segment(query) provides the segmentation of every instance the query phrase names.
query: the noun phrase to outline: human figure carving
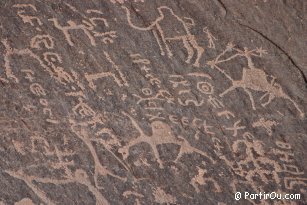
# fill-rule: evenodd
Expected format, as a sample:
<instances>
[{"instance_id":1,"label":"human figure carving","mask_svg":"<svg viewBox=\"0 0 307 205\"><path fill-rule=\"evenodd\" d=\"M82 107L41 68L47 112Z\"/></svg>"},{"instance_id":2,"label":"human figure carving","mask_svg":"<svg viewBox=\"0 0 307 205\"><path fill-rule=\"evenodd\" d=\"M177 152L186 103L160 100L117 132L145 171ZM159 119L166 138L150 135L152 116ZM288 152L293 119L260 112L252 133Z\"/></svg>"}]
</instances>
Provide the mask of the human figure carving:
<instances>
[{"instance_id":1,"label":"human figure carving","mask_svg":"<svg viewBox=\"0 0 307 205\"><path fill-rule=\"evenodd\" d=\"M250 99L252 106L253 110L256 110L255 102L251 91L260 91L266 93L259 99L262 100L268 96L267 102L260 104L265 107L274 99L278 97L289 100L294 106L297 110L302 118L304 117L304 113L299 107L297 103L284 92L280 84L276 83L274 76L270 83L268 80L268 75L261 69L255 67L252 60L252 56L256 56L260 57L267 52L261 48L258 48L253 50L249 50L246 48L242 50L235 48L233 44L229 44L225 50L214 60L207 63L212 67L216 69L222 73L232 82L232 86L231 86L222 93L220 95L221 98L230 92L238 88L242 88L248 95ZM242 76L240 80L235 80L222 69L217 64L228 61L234 58L239 57L237 56L242 56L246 58L248 64L248 68L243 68L243 72ZM233 50L237 52L237 53L231 56L226 59L220 60L220 57L226 53Z\"/></svg>"},{"instance_id":2,"label":"human figure carving","mask_svg":"<svg viewBox=\"0 0 307 205\"><path fill-rule=\"evenodd\" d=\"M155 20L147 27L140 27L133 24L131 18L131 13L128 8L123 6L122 8L125 9L127 15L127 19L130 26L135 29L142 31L152 31L155 38L160 48L161 55L164 56L166 53L170 59L173 55L168 42L175 41L181 41L183 44L188 54L188 56L185 62L189 64L194 56L196 49L196 59L193 65L199 68L200 64L199 62L201 57L204 52L204 48L198 45L195 36L191 34L189 26L195 22L189 23L185 21L174 13L172 9L166 6L162 6L158 7L159 17ZM163 26L171 26L166 24L166 19L175 19L174 23L176 22L180 24L180 28L177 26L174 31L167 34L164 32L170 29L170 27L166 28Z\"/></svg>"},{"instance_id":3,"label":"human figure carving","mask_svg":"<svg viewBox=\"0 0 307 205\"><path fill-rule=\"evenodd\" d=\"M214 41L218 39L214 37L207 27L204 27L203 29L203 33L204 31L207 35L208 43L209 43L208 48L210 48L215 49L215 45Z\"/></svg>"},{"instance_id":4,"label":"human figure carving","mask_svg":"<svg viewBox=\"0 0 307 205\"><path fill-rule=\"evenodd\" d=\"M159 153L157 147L158 145L167 144L171 144L180 145L180 150L175 160L176 163L180 159L183 154L197 153L206 158L210 160L210 162L215 163L213 159L204 152L196 148L192 147L188 141L184 138L180 136L176 137L173 134L170 126L165 123L161 121L155 121L151 123L152 132L151 136L146 135L141 128L137 123L135 119L128 114L124 112L121 113L129 118L133 125L137 130L139 132L140 136L129 141L128 144L120 148L119 148L118 152L123 155L124 159L128 158L129 154L129 149L134 146L140 143L144 142L150 145L154 155L158 163L160 168L163 168L163 163L160 158Z\"/></svg>"}]
</instances>

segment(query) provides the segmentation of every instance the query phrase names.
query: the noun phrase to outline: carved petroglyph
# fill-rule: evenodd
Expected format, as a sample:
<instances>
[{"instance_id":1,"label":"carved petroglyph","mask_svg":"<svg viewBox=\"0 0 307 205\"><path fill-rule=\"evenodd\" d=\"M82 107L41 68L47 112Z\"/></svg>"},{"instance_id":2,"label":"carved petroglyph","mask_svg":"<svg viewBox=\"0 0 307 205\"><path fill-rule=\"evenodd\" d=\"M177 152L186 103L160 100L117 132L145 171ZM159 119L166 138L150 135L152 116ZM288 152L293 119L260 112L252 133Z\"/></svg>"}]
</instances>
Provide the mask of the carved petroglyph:
<instances>
[{"instance_id":1,"label":"carved petroglyph","mask_svg":"<svg viewBox=\"0 0 307 205\"><path fill-rule=\"evenodd\" d=\"M73 47L75 43L73 41L71 35L72 31L82 31L88 38L92 46L97 46L96 39L95 40L96 37L101 38L104 44L113 43L113 40L118 37L117 36L116 31L109 31L103 32L95 31L96 27L101 26L101 22L104 28L108 28L110 26L109 25L108 21L104 18L100 16L100 17L95 16L93 17L87 17L72 6L68 4L67 4L71 10L72 9L74 11L82 14L83 19L81 24L77 24L76 22L72 20L68 20L66 26L62 26L58 20L57 18L53 18L47 19L52 22L53 22L54 26L58 29L62 31L68 44ZM99 15L103 14L103 13L97 10L90 9L85 12L88 14L95 15Z\"/></svg>"},{"instance_id":2,"label":"carved petroglyph","mask_svg":"<svg viewBox=\"0 0 307 205\"><path fill-rule=\"evenodd\" d=\"M40 50L45 48L48 49L53 49L54 47L54 41L52 36L48 35L37 35L33 37L30 42L30 46L31 48L35 48Z\"/></svg>"},{"instance_id":3,"label":"carved petroglyph","mask_svg":"<svg viewBox=\"0 0 307 205\"><path fill-rule=\"evenodd\" d=\"M197 153L206 158L210 160L211 164L212 163L216 162L204 152L196 148L192 147L188 141L184 138L180 136L176 137L174 136L170 127L165 123L161 121L155 121L151 123L152 132L151 136L146 135L140 127L134 118L133 118L127 113L123 112L123 114L129 118L132 123L134 127L138 131L140 135L136 138L129 141L128 144L120 148L119 148L118 152L123 155L124 159L128 158L130 148L138 144L143 142L149 144L158 163L160 168L163 168L163 163L160 158L159 153L157 147L158 145L167 144L174 144L180 146L180 150L175 160L176 163L179 160L183 154Z\"/></svg>"},{"instance_id":4,"label":"carved petroglyph","mask_svg":"<svg viewBox=\"0 0 307 205\"><path fill-rule=\"evenodd\" d=\"M72 75L65 71L64 72L64 68L59 65L62 64L62 59L60 55L56 53L52 52L45 52L44 54L43 52L44 60L47 64L49 66L52 68L52 73L54 78L59 82L65 85L67 84L65 83L73 83L74 81Z\"/></svg>"},{"instance_id":5,"label":"carved petroglyph","mask_svg":"<svg viewBox=\"0 0 307 205\"><path fill-rule=\"evenodd\" d=\"M86 186L91 193L95 196L96 200L96 205L109 205L109 203L104 196L100 193L98 189L89 182L87 173L85 171L78 169L73 173L70 170L66 169L65 170L66 177L62 179L57 179L49 178L45 177L31 176L20 170L16 172L14 171L6 171L6 174L7 173L13 177L21 180L25 182L29 188L31 188L42 201L47 204L54 205L56 204L49 198L48 198L46 193L37 186L36 187L35 182L46 184L63 185L73 183L78 183Z\"/></svg>"},{"instance_id":6,"label":"carved petroglyph","mask_svg":"<svg viewBox=\"0 0 307 205\"><path fill-rule=\"evenodd\" d=\"M303 194L305 192L306 194L307 182L307 178L290 177L285 177L284 180L284 182L286 189L290 189L290 190L295 188L295 186L303 187L302 190Z\"/></svg>"},{"instance_id":7,"label":"carved petroglyph","mask_svg":"<svg viewBox=\"0 0 307 205\"><path fill-rule=\"evenodd\" d=\"M269 136L272 136L272 127L278 125L278 123L274 121L269 120L265 120L263 117L261 118L257 121L252 124L252 125L254 128L257 127L263 127L265 129Z\"/></svg>"},{"instance_id":8,"label":"carved petroglyph","mask_svg":"<svg viewBox=\"0 0 307 205\"><path fill-rule=\"evenodd\" d=\"M104 51L105 52L103 52L105 56L108 61L112 66L113 70L114 68L118 74L119 75L123 85L127 86L129 85L124 75L121 70L120 70L118 65L116 65L114 61L113 61L108 53Z\"/></svg>"},{"instance_id":9,"label":"carved petroglyph","mask_svg":"<svg viewBox=\"0 0 307 205\"><path fill-rule=\"evenodd\" d=\"M161 112L157 112L159 113L151 114L145 114L147 118L148 116L149 121L159 120L163 120L166 118L163 117Z\"/></svg>"},{"instance_id":10,"label":"carved petroglyph","mask_svg":"<svg viewBox=\"0 0 307 205\"><path fill-rule=\"evenodd\" d=\"M160 48L161 55L167 55L170 59L173 55L173 54L170 48L169 43L173 41L181 41L188 54L188 56L185 62L190 63L195 54L196 49L196 59L193 65L199 68L200 64L199 62L203 53L204 53L204 49L200 46L198 44L194 35L192 35L190 31L190 27L191 23L188 23L174 13L172 9L166 6L161 6L157 9L160 16L155 20L147 27L139 27L133 24L131 18L131 13L128 8L123 6L124 10L126 11L128 23L133 28L142 31L152 31L155 38ZM176 33L166 34L164 26L166 26L164 22L167 19L172 19L180 24L181 28L176 28L176 30L180 30L180 34Z\"/></svg>"},{"instance_id":11,"label":"carved petroglyph","mask_svg":"<svg viewBox=\"0 0 307 205\"><path fill-rule=\"evenodd\" d=\"M124 197L127 198L131 197L132 195L135 199L135 203L136 201L135 205L141 205L140 200L139 202L139 198L144 198L144 195L137 193L139 192L131 191L125 191L123 194Z\"/></svg>"},{"instance_id":12,"label":"carved petroglyph","mask_svg":"<svg viewBox=\"0 0 307 205\"><path fill-rule=\"evenodd\" d=\"M193 19L179 16L180 5L170 4L175 8L162 6L145 15L153 17L151 22L139 15L135 6L145 6L137 3L144 0L131 0L132 4L127 11L128 28L139 33L131 39L141 34L154 32L152 38L158 50L158 56L139 47L139 41L123 53L115 45L106 45L114 42L122 28L115 32L111 30L114 21L119 27L123 19L116 14L123 14L126 22L125 10L115 11L123 5L129 6L128 0L109 0L109 2L94 5L97 10L84 8L92 3L84 5L72 2L76 7L61 1L45 9L40 1L37 5L21 4L15 7L16 25L0 22L0 34L6 25L13 31L20 23L25 31L11 38L9 31L4 31L7 39L0 40L1 53L0 84L3 89L1 103L9 109L1 109L0 130L0 149L5 167L0 177L15 183L0 198L0 204L58 204L73 203L80 199L79 203L103 205L117 202L127 204L197 204L204 203L203 196L212 194L218 198L213 203L226 204L232 192L246 190L258 193L275 187L278 192L286 191L306 193L307 181L303 165L299 164L300 156L296 156L302 147L293 147L304 138L298 138L293 141L283 133L275 131L283 121L288 126L295 125L296 119L283 117L290 110L280 108L275 113L283 120L279 121L261 110L261 116L252 117L252 124L247 123L251 120L242 117L242 111L234 103L222 99L238 91L243 93L253 109L271 106L274 99L285 101L293 112L303 115L304 108L289 99L295 94L277 84L275 78L269 75L267 70L260 69L255 58L260 57L266 52L261 49L238 49L230 45L215 59L207 63L215 69L205 74L199 70L192 72L187 68L175 69L185 62L198 67L205 57L201 45L208 47L209 55L216 53L218 37L209 26L197 31L203 37L202 45L191 28L196 25ZM182 61L167 65L161 64L159 50L166 60L175 59L175 55L184 56ZM272 137L264 138L261 133L269 135L281 133L275 146L270 147L274 142ZM230 71L233 60L241 67L235 73ZM7 193L16 188L15 196L9 200ZM76 60L72 62L66 58L75 53ZM230 190L226 198L221 198L223 190ZM258 136L252 136L246 129L257 131ZM129 109L132 116L124 112L121 108ZM279 202L262 202L268 204L279 204ZM184 12L192 12L189 7ZM136 26L138 19L141 27ZM227 82L219 83L222 78ZM68 47L69 53L63 53ZM62 40L66 45L59 45ZM208 164L201 165L202 160ZM228 104L237 108L231 109Z\"/></svg>"},{"instance_id":13,"label":"carved petroglyph","mask_svg":"<svg viewBox=\"0 0 307 205\"><path fill-rule=\"evenodd\" d=\"M144 0L110 0L113 4L120 3L118 4L123 4L128 1L128 2L132 2L132 1L136 3L140 2L143 3L146 1Z\"/></svg>"},{"instance_id":14,"label":"carved petroglyph","mask_svg":"<svg viewBox=\"0 0 307 205\"><path fill-rule=\"evenodd\" d=\"M253 109L256 110L255 102L251 91L260 91L266 93L259 99L262 100L268 96L267 102L260 104L265 108L273 99L277 97L282 98L288 100L292 103L299 113L301 117L304 117L304 113L299 107L297 103L284 92L280 84L275 82L275 77L272 77L271 83L267 80L269 76L260 68L256 68L252 60L252 57L261 57L267 52L261 48L250 50L246 48L243 50L238 49L231 43L227 45L225 50L213 60L206 63L211 66L211 68L217 69L219 71L232 82L232 86L231 86L219 95L222 97L232 91L238 88L242 88L248 95L250 99ZM235 80L222 69L218 64L229 61L238 57L244 57L247 61L248 68L243 68L243 72L242 76L240 80ZM234 51L236 53L225 59L220 59L224 54Z\"/></svg>"},{"instance_id":15,"label":"carved petroglyph","mask_svg":"<svg viewBox=\"0 0 307 205\"><path fill-rule=\"evenodd\" d=\"M80 30L84 32L86 34L90 41L91 45L96 46L96 42L93 35L90 31L90 30L94 30L92 26L88 27L88 25L85 25L81 24L77 25L74 21L71 20L67 21L68 26L61 26L59 23L58 19L54 18L48 19L48 20L52 22L53 22L55 27L63 32L64 35L66 40L70 46L74 46L74 44L69 33L70 30Z\"/></svg>"},{"instance_id":16,"label":"carved petroglyph","mask_svg":"<svg viewBox=\"0 0 307 205\"><path fill-rule=\"evenodd\" d=\"M52 156L54 153L50 144L45 138L39 135L35 134L30 137L31 146L29 147L31 148L30 151L32 153L38 153L42 151L43 151L44 154L48 156ZM24 147L15 147L20 150L25 150L26 147L22 146ZM17 143L14 144L18 145Z\"/></svg>"},{"instance_id":17,"label":"carved petroglyph","mask_svg":"<svg viewBox=\"0 0 307 205\"><path fill-rule=\"evenodd\" d=\"M203 99L199 100L189 99L182 100L181 98L178 98L178 103L183 106L188 106L192 105L198 107L202 106L205 102ZM188 90L184 93L190 93L191 91L192 90Z\"/></svg>"},{"instance_id":18,"label":"carved petroglyph","mask_svg":"<svg viewBox=\"0 0 307 205\"><path fill-rule=\"evenodd\" d=\"M30 15L27 15L27 11L25 10L31 10L37 12L37 10L35 6L31 4L17 4L13 5L13 8L17 8L18 9L17 14L22 20L24 23L28 23L32 26L35 26L35 21L40 27L42 24L42 23L40 19L38 17Z\"/></svg>"},{"instance_id":19,"label":"carved petroglyph","mask_svg":"<svg viewBox=\"0 0 307 205\"><path fill-rule=\"evenodd\" d=\"M208 43L209 44L208 47L209 48L215 49L215 45L214 41L218 39L214 37L207 27L204 27L203 29L203 33L204 31L207 35Z\"/></svg>"},{"instance_id":20,"label":"carved petroglyph","mask_svg":"<svg viewBox=\"0 0 307 205\"><path fill-rule=\"evenodd\" d=\"M144 158L141 158L139 159L133 163L135 166L143 166L150 167L150 164L149 164L147 159L146 158L142 159Z\"/></svg>"},{"instance_id":21,"label":"carved petroglyph","mask_svg":"<svg viewBox=\"0 0 307 205\"><path fill-rule=\"evenodd\" d=\"M95 80L103 78L109 77L113 78L115 82L116 82L118 86L122 87L123 85L120 80L121 79L118 79L114 73L110 72L99 72L101 73L89 74L85 73L85 75L84 75L86 79L89 83L90 88L94 90L96 90L97 87L96 86L94 83Z\"/></svg>"},{"instance_id":22,"label":"carved petroglyph","mask_svg":"<svg viewBox=\"0 0 307 205\"><path fill-rule=\"evenodd\" d=\"M218 109L216 108L224 108L224 106L223 102L216 98L211 96L210 94L208 101L210 105L211 104L214 108Z\"/></svg>"},{"instance_id":23,"label":"carved petroglyph","mask_svg":"<svg viewBox=\"0 0 307 205\"><path fill-rule=\"evenodd\" d=\"M77 129L76 125L72 124L71 129L77 136L78 138L82 140L87 147L90 152L92 157L94 161L94 176L95 186L100 189L104 189L103 188L100 184L98 179L100 175L105 176L107 176L108 175L120 180L121 181L126 181L126 178L119 176L114 174L110 171L104 166L101 163L94 147L92 144L92 142L91 138L87 132L84 127L79 127L79 131L78 128Z\"/></svg>"},{"instance_id":24,"label":"carved petroglyph","mask_svg":"<svg viewBox=\"0 0 307 205\"><path fill-rule=\"evenodd\" d=\"M154 189L154 193L153 193L155 200L156 203L161 204L176 204L177 199L175 199L177 198L171 195L166 193L162 188L159 187Z\"/></svg>"},{"instance_id":25,"label":"carved petroglyph","mask_svg":"<svg viewBox=\"0 0 307 205\"><path fill-rule=\"evenodd\" d=\"M205 175L207 172L207 170L199 167L197 167L198 171L198 174L194 177L191 180L190 184L193 186L197 193L201 192L200 191L199 186L204 185L210 183L212 183L214 187L214 192L221 192L221 188L220 187L215 180L211 177L205 177Z\"/></svg>"},{"instance_id":26,"label":"carved petroglyph","mask_svg":"<svg viewBox=\"0 0 307 205\"><path fill-rule=\"evenodd\" d=\"M121 70L114 62L111 58L109 54L105 51L103 52L106 58L111 65L113 67L107 72L103 72L92 74L85 73L84 75L86 79L89 83L89 87L94 90L96 90L96 86L94 83L94 81L99 79L107 77L111 77L117 84L120 87L125 86L129 86L129 84ZM113 68L116 71L114 72L113 73Z\"/></svg>"},{"instance_id":27,"label":"carved petroglyph","mask_svg":"<svg viewBox=\"0 0 307 205\"><path fill-rule=\"evenodd\" d=\"M291 145L288 143L287 143L280 141L276 141L276 144L278 148L272 150L273 154L278 156L280 160L284 162L283 165L286 166L290 163L293 163L294 161L294 153L291 151L292 149Z\"/></svg>"},{"instance_id":28,"label":"carved petroglyph","mask_svg":"<svg viewBox=\"0 0 307 205\"><path fill-rule=\"evenodd\" d=\"M209 83L207 82L197 82L197 89L204 94L213 94L214 90L213 86Z\"/></svg>"},{"instance_id":29,"label":"carved petroglyph","mask_svg":"<svg viewBox=\"0 0 307 205\"><path fill-rule=\"evenodd\" d=\"M224 116L228 119L232 118L230 117L234 118L235 117L234 113L230 112L232 111L225 110L225 111L218 112L217 115L217 116L222 117L220 116Z\"/></svg>"},{"instance_id":30,"label":"carved petroglyph","mask_svg":"<svg viewBox=\"0 0 307 205\"><path fill-rule=\"evenodd\" d=\"M46 204L50 205L54 205L56 204L49 199L44 191L39 189L33 182L34 179L32 177L25 175L24 175L23 171L16 171L18 172L10 171L5 171L6 173L15 178L23 181L41 200Z\"/></svg>"},{"instance_id":31,"label":"carved petroglyph","mask_svg":"<svg viewBox=\"0 0 307 205\"><path fill-rule=\"evenodd\" d=\"M34 72L30 69L22 69L21 72L26 74L26 77L23 77L31 82L33 82L34 78L34 76L33 78Z\"/></svg>"},{"instance_id":32,"label":"carved petroglyph","mask_svg":"<svg viewBox=\"0 0 307 205\"><path fill-rule=\"evenodd\" d=\"M241 130L245 129L246 127L247 126L242 126L238 125L241 123L241 120L239 120L235 122L233 127L226 127L224 126L226 130L228 130L233 131L233 135L234 137L238 135L238 131Z\"/></svg>"},{"instance_id":33,"label":"carved petroglyph","mask_svg":"<svg viewBox=\"0 0 307 205\"><path fill-rule=\"evenodd\" d=\"M277 156L283 162L282 165L282 171L289 174L294 175L303 175L304 173L300 168L293 164L295 161L294 153L293 153L291 145L288 143L280 141L276 141L277 149L272 149L272 153Z\"/></svg>"},{"instance_id":34,"label":"carved petroglyph","mask_svg":"<svg viewBox=\"0 0 307 205\"><path fill-rule=\"evenodd\" d=\"M222 107L224 106L222 102L216 98L211 95L214 93L214 87L211 82L208 82L208 80L212 80L211 76L205 73L201 72L193 72L185 75L186 76L180 75L169 75L168 80L175 91L178 95L177 94L176 100L180 105L185 106L194 106L198 107L203 106L206 102L210 104L216 108ZM197 90L198 92L194 92Z\"/></svg>"},{"instance_id":35,"label":"carved petroglyph","mask_svg":"<svg viewBox=\"0 0 307 205\"><path fill-rule=\"evenodd\" d=\"M1 39L2 44L5 46L4 59L5 65L4 63L5 69L5 73L7 78L12 79L17 83L19 83L19 81L18 79L13 72L13 70L10 63L10 58L14 53L19 54L19 52L14 49L11 48L8 43L7 39L3 39L2 41ZM20 54L23 54L25 52L20 52Z\"/></svg>"},{"instance_id":36,"label":"carved petroglyph","mask_svg":"<svg viewBox=\"0 0 307 205\"><path fill-rule=\"evenodd\" d=\"M16 205L35 205L32 200L28 198L25 198L21 200L13 204Z\"/></svg>"},{"instance_id":37,"label":"carved petroglyph","mask_svg":"<svg viewBox=\"0 0 307 205\"><path fill-rule=\"evenodd\" d=\"M135 53L137 54L131 54L130 57L131 58L133 63L138 64L136 65L140 66L140 70L142 71L144 77L149 80L150 84L153 86L158 86L156 87L161 88L161 82L157 76L156 78L156 75L152 73L152 71L150 67L147 67L151 64L150 60L147 59L142 57L139 53Z\"/></svg>"},{"instance_id":38,"label":"carved petroglyph","mask_svg":"<svg viewBox=\"0 0 307 205\"><path fill-rule=\"evenodd\" d=\"M32 93L38 96L46 96L46 93L44 89L41 85L37 83L34 83L30 85L30 89Z\"/></svg>"},{"instance_id":39,"label":"carved petroglyph","mask_svg":"<svg viewBox=\"0 0 307 205\"><path fill-rule=\"evenodd\" d=\"M78 98L79 103L75 106L72 108L74 109L72 109L75 115L81 115L82 117L91 116L95 116L96 114L94 110L88 105L84 102L82 98Z\"/></svg>"},{"instance_id":40,"label":"carved petroglyph","mask_svg":"<svg viewBox=\"0 0 307 205\"><path fill-rule=\"evenodd\" d=\"M142 58L141 54L137 53L135 54L130 54L130 56L133 60L133 63L140 64L148 65L151 64L150 60L146 59L147 58Z\"/></svg>"},{"instance_id":41,"label":"carved petroglyph","mask_svg":"<svg viewBox=\"0 0 307 205\"><path fill-rule=\"evenodd\" d=\"M43 59L41 59L38 55L34 54L31 50L27 48L23 49L16 49L11 47L7 39L0 40L5 47L4 61L5 71L7 78L12 79L17 83L19 83L19 80L13 72L13 70L11 66L11 58L15 55L23 56L27 56L32 58L38 61L41 66L54 78L60 83L64 85L66 85L66 83L69 83L74 81L70 74L65 71L62 67L57 64L62 64L62 60L58 53L48 52L43 53Z\"/></svg>"},{"instance_id":42,"label":"carved petroglyph","mask_svg":"<svg viewBox=\"0 0 307 205\"><path fill-rule=\"evenodd\" d=\"M220 156L221 159L225 160L226 164L231 167L236 174L244 178L245 180L241 182L248 184L252 187L254 191L264 191L263 188L258 186L255 182L259 180L265 184L267 184L270 182L274 182L278 184L282 181L281 180L278 173L282 172L282 167L276 161L272 160L267 157L263 145L263 141L255 140L253 135L247 132L243 134L243 139L237 140L232 144L231 149L235 156L244 156L244 158L240 157L234 162L230 161L224 156ZM241 149L243 145L243 150Z\"/></svg>"},{"instance_id":43,"label":"carved petroglyph","mask_svg":"<svg viewBox=\"0 0 307 205\"><path fill-rule=\"evenodd\" d=\"M37 107L32 105L24 105L23 108L24 109L29 112L34 112L32 111L36 110Z\"/></svg>"},{"instance_id":44,"label":"carved petroglyph","mask_svg":"<svg viewBox=\"0 0 307 205\"><path fill-rule=\"evenodd\" d=\"M190 84L186 79L185 80L183 76L179 75L170 75L169 78L173 78L171 79L176 78L173 80L169 80L169 81L172 85L173 88L176 88L180 86L190 86Z\"/></svg>"},{"instance_id":45,"label":"carved petroglyph","mask_svg":"<svg viewBox=\"0 0 307 205\"><path fill-rule=\"evenodd\" d=\"M206 119L203 123L203 127L206 134L212 135L216 134L215 133L208 130L214 126L211 126L207 125Z\"/></svg>"},{"instance_id":46,"label":"carved petroglyph","mask_svg":"<svg viewBox=\"0 0 307 205\"><path fill-rule=\"evenodd\" d=\"M166 90L159 90L156 94L152 94L152 91L149 89L142 89L143 94L147 97L142 97L138 95L134 94L132 95L138 98L137 104L139 104L143 102L154 101L164 101L171 104L174 104L174 99L170 93Z\"/></svg>"}]
</instances>

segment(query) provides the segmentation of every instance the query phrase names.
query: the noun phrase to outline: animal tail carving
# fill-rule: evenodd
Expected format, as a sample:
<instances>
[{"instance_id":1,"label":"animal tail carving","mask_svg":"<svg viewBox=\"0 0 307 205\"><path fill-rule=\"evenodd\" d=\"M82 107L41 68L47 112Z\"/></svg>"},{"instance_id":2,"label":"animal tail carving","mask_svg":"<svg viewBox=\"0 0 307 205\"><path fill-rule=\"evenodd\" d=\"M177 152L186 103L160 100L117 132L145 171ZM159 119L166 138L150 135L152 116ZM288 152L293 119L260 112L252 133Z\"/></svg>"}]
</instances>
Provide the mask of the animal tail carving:
<instances>
[{"instance_id":1,"label":"animal tail carving","mask_svg":"<svg viewBox=\"0 0 307 205\"><path fill-rule=\"evenodd\" d=\"M153 29L153 28L156 24L156 22L154 22L150 25L147 27L140 27L133 24L131 18L131 13L129 9L127 7L123 6L122 7L126 12L127 19L128 23L132 28L143 31L148 31Z\"/></svg>"},{"instance_id":2,"label":"animal tail carving","mask_svg":"<svg viewBox=\"0 0 307 205\"><path fill-rule=\"evenodd\" d=\"M286 97L286 99L287 99L292 102L292 103L299 113L301 118L304 118L305 114L304 113L299 107L296 102L289 97Z\"/></svg>"}]
</instances>

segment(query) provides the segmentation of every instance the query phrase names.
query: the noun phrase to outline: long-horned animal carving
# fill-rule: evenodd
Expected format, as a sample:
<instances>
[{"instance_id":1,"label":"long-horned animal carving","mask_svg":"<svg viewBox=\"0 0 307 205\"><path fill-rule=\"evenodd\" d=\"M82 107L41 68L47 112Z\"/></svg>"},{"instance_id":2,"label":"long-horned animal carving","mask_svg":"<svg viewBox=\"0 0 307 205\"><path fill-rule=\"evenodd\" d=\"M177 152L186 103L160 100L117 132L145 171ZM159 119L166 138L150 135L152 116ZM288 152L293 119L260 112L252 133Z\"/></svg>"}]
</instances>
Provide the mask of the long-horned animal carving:
<instances>
[{"instance_id":1,"label":"long-horned animal carving","mask_svg":"<svg viewBox=\"0 0 307 205\"><path fill-rule=\"evenodd\" d=\"M167 144L174 144L180 146L179 154L176 156L175 163L179 160L183 154L196 153L200 154L201 156L205 157L211 161L209 162L215 163L215 160L214 160L204 152L196 148L192 147L188 141L181 136L175 137L172 132L170 126L165 123L161 121L155 121L151 123L152 131L152 135L150 136L146 135L138 124L135 119L125 112L121 112L129 118L133 125L140 135L136 138L135 138L128 142L129 143L121 148L117 151L123 155L124 159L128 158L129 154L129 149L134 146L141 143L146 143L150 145L152 149L153 153L156 158L160 168L163 168L163 164L160 158L159 153L157 147L158 145Z\"/></svg>"},{"instance_id":2,"label":"long-horned animal carving","mask_svg":"<svg viewBox=\"0 0 307 205\"><path fill-rule=\"evenodd\" d=\"M183 20L183 19L176 15L172 9L166 6L162 6L158 8L159 17L155 20L147 27L140 27L133 24L131 18L131 13L128 8L123 6L122 8L126 9L128 24L133 28L142 31L152 31L155 38L160 48L161 55L165 56L165 52L170 59L173 55L170 48L169 42L174 41L181 41L187 52L188 56L185 62L190 63L195 53L195 49L197 55L195 61L193 65L199 68L200 64L199 62L201 57L204 52L204 48L198 45L195 36L191 34L189 27L195 24L193 20L189 18L185 18L192 22L187 22ZM181 25L180 28L175 26L174 31L168 31L172 27L167 27L169 26L166 21L168 19L174 19L174 23L178 23Z\"/></svg>"},{"instance_id":3,"label":"long-horned animal carving","mask_svg":"<svg viewBox=\"0 0 307 205\"><path fill-rule=\"evenodd\" d=\"M304 117L304 113L299 107L297 103L289 96L284 92L280 84L275 82L275 78L274 76L270 82L268 79L269 76L261 69L255 67L252 60L252 56L256 56L261 57L266 51L260 48L252 50L248 50L246 47L242 50L236 48L230 43L225 50L214 60L207 63L212 67L216 69L225 75L232 83L230 87L220 94L220 98L232 91L238 88L242 88L248 95L250 99L252 106L253 110L256 110L255 102L251 91L257 91L264 92L264 95L259 99L262 100L268 96L268 100L260 105L265 107L274 99L278 97L289 100L294 106L297 110L302 118ZM217 65L219 64L240 56L247 58L248 68L243 68L243 72L242 76L240 80L235 80L222 69ZM231 56L226 59L220 59L225 53L233 50L238 52Z\"/></svg>"}]
</instances>

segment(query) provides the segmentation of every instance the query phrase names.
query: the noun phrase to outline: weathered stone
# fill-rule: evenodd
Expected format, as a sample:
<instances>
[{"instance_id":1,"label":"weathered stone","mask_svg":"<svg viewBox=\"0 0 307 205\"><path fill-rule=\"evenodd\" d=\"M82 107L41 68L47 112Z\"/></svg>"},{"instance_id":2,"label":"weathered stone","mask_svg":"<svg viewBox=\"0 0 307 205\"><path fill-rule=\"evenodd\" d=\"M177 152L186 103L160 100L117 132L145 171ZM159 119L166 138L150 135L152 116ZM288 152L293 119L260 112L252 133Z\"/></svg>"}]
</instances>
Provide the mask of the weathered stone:
<instances>
[{"instance_id":1,"label":"weathered stone","mask_svg":"<svg viewBox=\"0 0 307 205\"><path fill-rule=\"evenodd\" d=\"M137 204L219 204L307 204L307 174L306 151L307 131L307 52L306 48L307 18L307 5L305 1L227 0L137 0L31 1L11 0L0 2L0 171L0 204L17 205L48 204ZM289 194L300 199L284 200L274 200L254 195L268 193ZM235 194L239 192L242 198L236 201ZM244 200L245 191L251 195Z\"/></svg>"}]
</instances>

